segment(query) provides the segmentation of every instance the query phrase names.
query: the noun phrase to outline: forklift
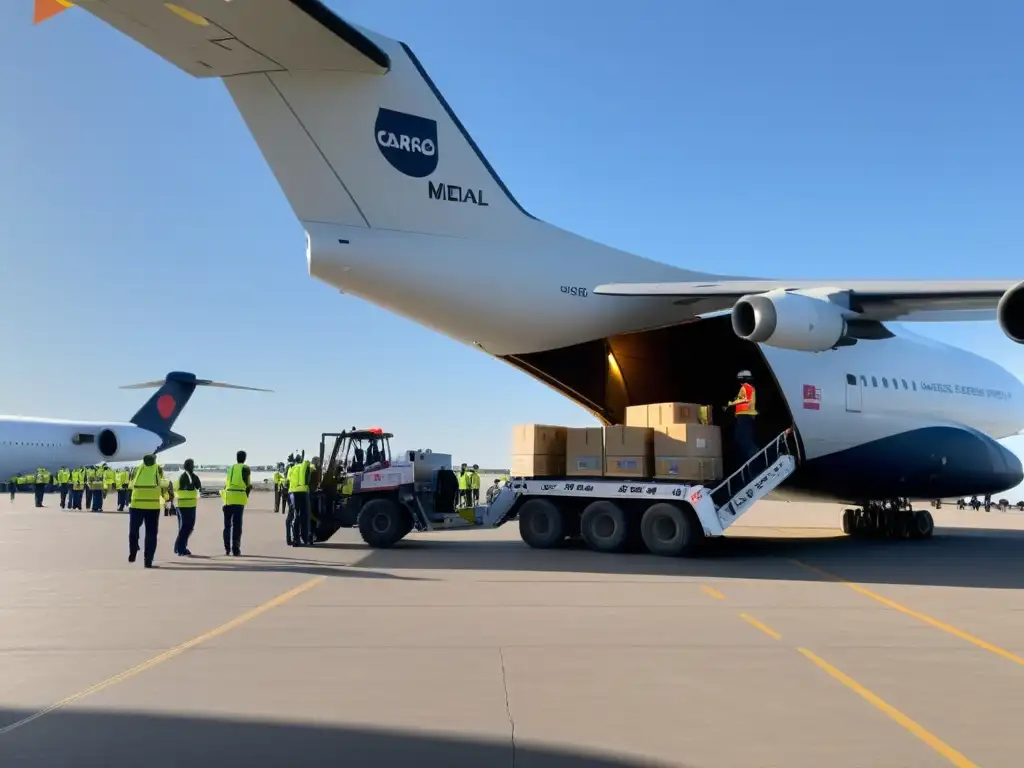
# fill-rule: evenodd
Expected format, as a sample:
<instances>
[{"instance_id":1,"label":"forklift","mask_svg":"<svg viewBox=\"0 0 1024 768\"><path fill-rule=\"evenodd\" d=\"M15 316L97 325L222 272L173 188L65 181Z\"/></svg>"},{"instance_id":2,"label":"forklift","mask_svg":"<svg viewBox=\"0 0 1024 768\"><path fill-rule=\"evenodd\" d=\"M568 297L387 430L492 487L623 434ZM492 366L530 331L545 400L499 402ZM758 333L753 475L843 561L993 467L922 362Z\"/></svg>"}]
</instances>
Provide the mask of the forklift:
<instances>
[{"instance_id":1,"label":"forklift","mask_svg":"<svg viewBox=\"0 0 1024 768\"><path fill-rule=\"evenodd\" d=\"M469 525L472 511L457 511L458 480L451 468L451 456L426 450L410 450L397 457L393 456L390 441L394 434L376 428L352 429L337 433L321 433L319 471L311 481L312 530L317 542L327 541L341 528L359 528L362 539L372 546L388 547L402 539L412 530L430 530L458 518L462 524Z\"/></svg>"}]
</instances>

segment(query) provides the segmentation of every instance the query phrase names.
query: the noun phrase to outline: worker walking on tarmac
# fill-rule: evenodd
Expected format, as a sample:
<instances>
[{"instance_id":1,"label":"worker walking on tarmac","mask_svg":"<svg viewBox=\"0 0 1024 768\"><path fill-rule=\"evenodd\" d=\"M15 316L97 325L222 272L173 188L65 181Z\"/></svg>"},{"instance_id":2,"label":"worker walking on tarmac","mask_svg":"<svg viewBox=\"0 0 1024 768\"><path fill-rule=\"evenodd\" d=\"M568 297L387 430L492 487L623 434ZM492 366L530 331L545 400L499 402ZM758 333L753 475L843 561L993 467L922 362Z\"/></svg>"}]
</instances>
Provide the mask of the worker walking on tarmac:
<instances>
[{"instance_id":1,"label":"worker walking on tarmac","mask_svg":"<svg viewBox=\"0 0 1024 768\"><path fill-rule=\"evenodd\" d=\"M190 458L184 462L184 470L179 478L177 492L177 508L179 527L178 535L174 547L174 553L179 556L191 557L192 553L188 550L188 542L195 526L199 492L202 487L200 479L194 472L194 461Z\"/></svg>"},{"instance_id":2,"label":"worker walking on tarmac","mask_svg":"<svg viewBox=\"0 0 1024 768\"><path fill-rule=\"evenodd\" d=\"M250 469L245 463L247 456L246 451L238 451L236 455L236 463L228 469L226 479L224 492L222 492L224 521L223 542L226 555L240 556L243 514L251 490Z\"/></svg>"},{"instance_id":3,"label":"worker walking on tarmac","mask_svg":"<svg viewBox=\"0 0 1024 768\"><path fill-rule=\"evenodd\" d=\"M60 505L61 509L65 509L67 504L68 497L71 485L71 472L66 466L62 466L58 471L57 476L57 482L60 493Z\"/></svg>"},{"instance_id":4,"label":"worker walking on tarmac","mask_svg":"<svg viewBox=\"0 0 1024 768\"><path fill-rule=\"evenodd\" d=\"M458 504L458 508L465 508L469 506L469 474L467 468L467 464L463 463L457 476L459 493Z\"/></svg>"},{"instance_id":5,"label":"worker walking on tarmac","mask_svg":"<svg viewBox=\"0 0 1024 768\"><path fill-rule=\"evenodd\" d=\"M152 568L156 549L162 497L163 473L156 461L155 454L147 454L136 471L133 479L129 510L129 562L135 562L139 548L139 536L141 528L145 525L145 534L143 546L144 564L146 568ZM102 490L93 492L94 503L97 498L101 498Z\"/></svg>"},{"instance_id":6,"label":"worker walking on tarmac","mask_svg":"<svg viewBox=\"0 0 1024 768\"><path fill-rule=\"evenodd\" d=\"M469 500L468 507L475 507L479 504L480 486L479 465L475 463L469 473L468 482Z\"/></svg>"},{"instance_id":7,"label":"worker walking on tarmac","mask_svg":"<svg viewBox=\"0 0 1024 768\"><path fill-rule=\"evenodd\" d=\"M734 407L735 420L733 437L735 454L738 468L748 462L758 451L755 430L755 420L757 416L756 405L756 393L751 372L747 370L741 370L737 375L740 385L740 389L736 398L728 403L728 407Z\"/></svg>"},{"instance_id":8,"label":"worker walking on tarmac","mask_svg":"<svg viewBox=\"0 0 1024 768\"><path fill-rule=\"evenodd\" d=\"M35 506L39 508L43 507L43 502L48 485L51 479L51 473L45 468L41 467L37 469L35 476Z\"/></svg>"},{"instance_id":9,"label":"worker walking on tarmac","mask_svg":"<svg viewBox=\"0 0 1024 768\"><path fill-rule=\"evenodd\" d=\"M274 487L274 509L275 515L279 510L281 506L284 474L282 474L283 464L279 463L276 468L272 479Z\"/></svg>"},{"instance_id":10,"label":"worker walking on tarmac","mask_svg":"<svg viewBox=\"0 0 1024 768\"><path fill-rule=\"evenodd\" d=\"M304 546L310 543L310 501L309 494L311 470L309 461L302 460L290 467L288 480L292 504L286 522L287 529L286 533L289 546Z\"/></svg>"},{"instance_id":11,"label":"worker walking on tarmac","mask_svg":"<svg viewBox=\"0 0 1024 768\"><path fill-rule=\"evenodd\" d=\"M94 512L103 512L103 470L97 467L93 469L92 473L89 480L89 484L91 499L91 510Z\"/></svg>"},{"instance_id":12,"label":"worker walking on tarmac","mask_svg":"<svg viewBox=\"0 0 1024 768\"><path fill-rule=\"evenodd\" d=\"M76 510L82 510L82 504L83 496L86 486L86 471L84 467L80 467L71 472L72 479L70 508Z\"/></svg>"},{"instance_id":13,"label":"worker walking on tarmac","mask_svg":"<svg viewBox=\"0 0 1024 768\"><path fill-rule=\"evenodd\" d=\"M117 490L117 511L124 511L128 503L129 493L129 482L130 476L127 467L123 467L115 472L115 483Z\"/></svg>"}]
</instances>

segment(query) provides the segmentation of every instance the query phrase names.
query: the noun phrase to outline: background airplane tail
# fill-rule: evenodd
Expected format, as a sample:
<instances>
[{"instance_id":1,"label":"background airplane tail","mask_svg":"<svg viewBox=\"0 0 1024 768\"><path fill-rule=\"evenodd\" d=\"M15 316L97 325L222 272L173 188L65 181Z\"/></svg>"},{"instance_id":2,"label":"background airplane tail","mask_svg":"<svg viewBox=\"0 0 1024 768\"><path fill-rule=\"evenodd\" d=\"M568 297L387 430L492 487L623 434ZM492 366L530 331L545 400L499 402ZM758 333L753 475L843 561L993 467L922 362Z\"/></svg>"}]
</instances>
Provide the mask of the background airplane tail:
<instances>
[{"instance_id":1,"label":"background airplane tail","mask_svg":"<svg viewBox=\"0 0 1024 768\"><path fill-rule=\"evenodd\" d=\"M266 392L270 390L223 383L197 378L194 374L185 372L169 372L164 380L145 382L122 386L121 389L143 389L159 387L157 391L136 413L129 421L135 425L164 438L177 438L181 443L185 440L172 432L172 427L198 386L205 386Z\"/></svg>"},{"instance_id":2,"label":"background airplane tail","mask_svg":"<svg viewBox=\"0 0 1024 768\"><path fill-rule=\"evenodd\" d=\"M80 0L75 4L192 75L222 78L300 221L427 234L502 238L533 222L508 191L407 45L345 22L319 0L265 0L261 2L225 2L221 0ZM48 17L67 4L62 0L38 0L36 20Z\"/></svg>"}]
</instances>

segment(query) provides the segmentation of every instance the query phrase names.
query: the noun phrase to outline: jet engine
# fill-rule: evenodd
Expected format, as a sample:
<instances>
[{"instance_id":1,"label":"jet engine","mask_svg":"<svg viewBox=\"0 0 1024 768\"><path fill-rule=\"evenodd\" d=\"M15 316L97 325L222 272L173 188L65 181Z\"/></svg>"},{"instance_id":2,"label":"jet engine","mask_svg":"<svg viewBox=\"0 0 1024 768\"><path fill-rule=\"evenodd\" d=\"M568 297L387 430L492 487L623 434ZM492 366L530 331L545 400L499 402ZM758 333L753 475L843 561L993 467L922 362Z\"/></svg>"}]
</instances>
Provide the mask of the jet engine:
<instances>
[{"instance_id":1,"label":"jet engine","mask_svg":"<svg viewBox=\"0 0 1024 768\"><path fill-rule=\"evenodd\" d=\"M96 446L101 455L105 458L112 458L117 454L119 443L116 433L112 429L106 428L98 433L96 437Z\"/></svg>"},{"instance_id":2,"label":"jet engine","mask_svg":"<svg viewBox=\"0 0 1024 768\"><path fill-rule=\"evenodd\" d=\"M1024 344L1024 280L1004 293L997 306L997 321L1005 335L1018 344Z\"/></svg>"},{"instance_id":3,"label":"jet engine","mask_svg":"<svg viewBox=\"0 0 1024 768\"><path fill-rule=\"evenodd\" d=\"M737 336L748 341L796 351L820 352L834 348L846 337L847 327L842 308L828 301L801 294L776 290L761 294L744 296L735 303L731 316L732 327Z\"/></svg>"}]
</instances>

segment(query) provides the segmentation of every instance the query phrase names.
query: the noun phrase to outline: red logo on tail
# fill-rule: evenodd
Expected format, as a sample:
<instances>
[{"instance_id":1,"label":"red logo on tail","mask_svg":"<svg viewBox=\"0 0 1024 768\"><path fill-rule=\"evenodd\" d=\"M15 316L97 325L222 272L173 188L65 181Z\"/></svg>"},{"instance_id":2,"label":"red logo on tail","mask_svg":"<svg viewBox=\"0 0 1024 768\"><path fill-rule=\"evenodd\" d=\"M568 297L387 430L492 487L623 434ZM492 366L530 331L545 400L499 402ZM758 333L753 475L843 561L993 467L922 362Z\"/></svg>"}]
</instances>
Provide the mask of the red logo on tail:
<instances>
[{"instance_id":1,"label":"red logo on tail","mask_svg":"<svg viewBox=\"0 0 1024 768\"><path fill-rule=\"evenodd\" d=\"M168 419L174 412L176 408L176 402L173 396L169 394L164 394L158 398L156 405L157 410L160 416L164 419Z\"/></svg>"}]
</instances>

